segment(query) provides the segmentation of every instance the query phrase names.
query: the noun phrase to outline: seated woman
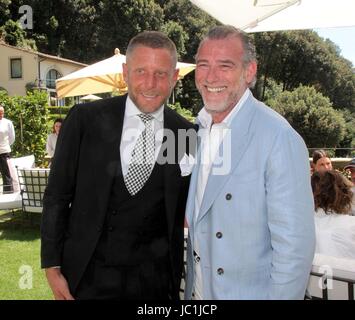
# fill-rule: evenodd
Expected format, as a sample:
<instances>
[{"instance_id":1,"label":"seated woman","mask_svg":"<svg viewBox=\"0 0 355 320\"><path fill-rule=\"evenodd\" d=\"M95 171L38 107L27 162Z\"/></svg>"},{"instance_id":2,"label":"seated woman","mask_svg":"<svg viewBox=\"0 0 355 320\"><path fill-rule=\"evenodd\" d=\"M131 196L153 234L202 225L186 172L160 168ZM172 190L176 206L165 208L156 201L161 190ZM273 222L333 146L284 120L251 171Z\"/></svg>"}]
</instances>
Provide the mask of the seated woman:
<instances>
[{"instance_id":1,"label":"seated woman","mask_svg":"<svg viewBox=\"0 0 355 320\"><path fill-rule=\"evenodd\" d=\"M63 120L64 119L59 118L54 121L54 122L52 130L52 133L48 135L47 140L46 147L46 151L49 157L52 158L54 155L57 139Z\"/></svg>"},{"instance_id":2,"label":"seated woman","mask_svg":"<svg viewBox=\"0 0 355 320\"><path fill-rule=\"evenodd\" d=\"M313 152L312 159L312 166L313 172L319 172L333 169L331 161L329 157L325 151L321 149L320 150L316 150Z\"/></svg>"},{"instance_id":3,"label":"seated woman","mask_svg":"<svg viewBox=\"0 0 355 320\"><path fill-rule=\"evenodd\" d=\"M348 258L355 259L355 217L350 215L353 192L351 191L352 183L340 173L336 171L331 170L322 172L315 172L312 176L311 180L315 206L316 246L316 253L319 253L340 258Z\"/></svg>"}]
</instances>

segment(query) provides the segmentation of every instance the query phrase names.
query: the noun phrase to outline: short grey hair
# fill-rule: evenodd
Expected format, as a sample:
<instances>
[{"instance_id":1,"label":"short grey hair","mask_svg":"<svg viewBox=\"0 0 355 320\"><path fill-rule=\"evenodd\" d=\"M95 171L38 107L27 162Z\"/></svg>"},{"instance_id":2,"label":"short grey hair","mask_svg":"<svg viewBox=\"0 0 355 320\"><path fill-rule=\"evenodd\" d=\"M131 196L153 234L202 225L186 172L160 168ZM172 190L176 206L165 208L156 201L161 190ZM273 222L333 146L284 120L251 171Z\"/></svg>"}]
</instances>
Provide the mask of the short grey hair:
<instances>
[{"instance_id":1,"label":"short grey hair","mask_svg":"<svg viewBox=\"0 0 355 320\"><path fill-rule=\"evenodd\" d=\"M219 26L216 26L210 29L206 36L202 40L198 48L198 52L203 43L207 40L221 40L230 37L235 37L241 40L244 52L243 57L243 66L246 67L249 63L253 62L257 62L256 53L256 49L252 39L248 34L241 30L230 25L223 25ZM256 74L254 78L249 85L250 89L254 87L256 82Z\"/></svg>"},{"instance_id":2,"label":"short grey hair","mask_svg":"<svg viewBox=\"0 0 355 320\"><path fill-rule=\"evenodd\" d=\"M176 47L174 43L168 36L161 32L157 31L145 31L140 33L131 39L128 45L126 53L126 59L129 59L130 56L137 47L143 46L155 49L164 49L168 50L172 58L173 64L175 67L177 63L177 52Z\"/></svg>"}]
</instances>

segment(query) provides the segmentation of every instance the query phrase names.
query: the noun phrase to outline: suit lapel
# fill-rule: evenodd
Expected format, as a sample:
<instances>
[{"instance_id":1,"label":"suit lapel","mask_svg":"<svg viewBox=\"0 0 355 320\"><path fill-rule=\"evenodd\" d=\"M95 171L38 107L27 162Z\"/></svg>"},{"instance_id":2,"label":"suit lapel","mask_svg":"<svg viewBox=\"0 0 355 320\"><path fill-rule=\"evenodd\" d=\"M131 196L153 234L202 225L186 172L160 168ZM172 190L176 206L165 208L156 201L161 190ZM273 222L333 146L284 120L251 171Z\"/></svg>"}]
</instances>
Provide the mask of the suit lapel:
<instances>
[{"instance_id":1,"label":"suit lapel","mask_svg":"<svg viewBox=\"0 0 355 320\"><path fill-rule=\"evenodd\" d=\"M119 170L121 170L120 153L120 145L125 109L126 96L122 96L111 100L109 105L103 107L102 112L97 115L98 120L101 124L101 129L99 142L98 159L97 164L93 170L95 170L96 180L97 195L100 199L99 201L106 204L110 195L110 190L113 179Z\"/></svg>"},{"instance_id":2,"label":"suit lapel","mask_svg":"<svg viewBox=\"0 0 355 320\"><path fill-rule=\"evenodd\" d=\"M186 208L186 217L189 229L189 232L192 232L194 218L195 208L195 198L197 186L198 178L198 174L200 169L201 159L201 147L200 149L201 140L199 136L197 136L197 152L195 158L195 163L191 176L190 184ZM197 120L197 125L199 125L198 121Z\"/></svg>"},{"instance_id":3,"label":"suit lapel","mask_svg":"<svg viewBox=\"0 0 355 320\"><path fill-rule=\"evenodd\" d=\"M165 106L164 111L164 138L162 148L165 146L164 150L174 153L174 159L173 163L165 163L163 167L164 167L164 179L165 201L168 229L169 239L171 239L173 232L177 203L181 181L180 174L179 160L184 156L178 154L178 127L174 118L167 109ZM171 131L166 133L166 130ZM173 133L173 140L172 137L171 133ZM162 155L162 152L159 154Z\"/></svg>"},{"instance_id":4,"label":"suit lapel","mask_svg":"<svg viewBox=\"0 0 355 320\"><path fill-rule=\"evenodd\" d=\"M220 145L218 154L223 156L223 164L225 169L221 169L220 166L215 167L213 163L205 190L198 218L198 220L203 218L210 208L223 187L230 177L231 174L235 169L246 150L254 133L250 131L250 126L255 113L255 107L252 101L253 97L250 95L242 109L232 121L230 133L230 139Z\"/></svg>"}]
</instances>

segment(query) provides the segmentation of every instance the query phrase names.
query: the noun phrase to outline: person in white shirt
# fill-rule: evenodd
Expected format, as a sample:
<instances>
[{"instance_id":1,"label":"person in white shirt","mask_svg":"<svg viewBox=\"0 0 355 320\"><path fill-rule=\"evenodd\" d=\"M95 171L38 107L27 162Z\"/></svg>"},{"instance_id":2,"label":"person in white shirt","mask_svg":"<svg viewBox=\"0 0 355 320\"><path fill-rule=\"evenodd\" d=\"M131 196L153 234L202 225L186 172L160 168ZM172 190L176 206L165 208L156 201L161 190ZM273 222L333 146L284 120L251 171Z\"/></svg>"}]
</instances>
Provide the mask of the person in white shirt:
<instances>
[{"instance_id":1,"label":"person in white shirt","mask_svg":"<svg viewBox=\"0 0 355 320\"><path fill-rule=\"evenodd\" d=\"M351 191L352 184L348 179L339 172L333 170L321 172L315 172L312 176L311 180L314 197L315 211L316 241L316 253L333 256L339 258L355 259L355 217L350 215L353 192Z\"/></svg>"},{"instance_id":2,"label":"person in white shirt","mask_svg":"<svg viewBox=\"0 0 355 320\"><path fill-rule=\"evenodd\" d=\"M48 135L46 145L46 151L48 155L48 156L52 158L54 155L56 145L58 136L63 120L64 119L58 118L54 121L54 122L52 130L52 133Z\"/></svg>"},{"instance_id":3,"label":"person in white shirt","mask_svg":"<svg viewBox=\"0 0 355 320\"><path fill-rule=\"evenodd\" d=\"M4 118L4 107L0 104L0 172L2 177L3 185L3 193L9 193L13 192L12 178L11 177L9 167L7 162L10 157L11 150L11 146L15 140L15 134L14 127L12 121L8 120L9 119Z\"/></svg>"},{"instance_id":4,"label":"person in white shirt","mask_svg":"<svg viewBox=\"0 0 355 320\"><path fill-rule=\"evenodd\" d=\"M126 61L122 66L124 79L129 92L125 95L74 106L65 119L58 138L47 187L43 199L43 209L41 229L41 265L45 270L48 282L56 299L123 300L178 300L180 291L180 284L183 270L184 236L184 214L190 176L184 175L180 163L196 149L190 145L188 132L195 132L193 124L165 105L178 79L176 46L165 34L155 31L144 31L130 40L126 53Z\"/></svg>"}]
</instances>

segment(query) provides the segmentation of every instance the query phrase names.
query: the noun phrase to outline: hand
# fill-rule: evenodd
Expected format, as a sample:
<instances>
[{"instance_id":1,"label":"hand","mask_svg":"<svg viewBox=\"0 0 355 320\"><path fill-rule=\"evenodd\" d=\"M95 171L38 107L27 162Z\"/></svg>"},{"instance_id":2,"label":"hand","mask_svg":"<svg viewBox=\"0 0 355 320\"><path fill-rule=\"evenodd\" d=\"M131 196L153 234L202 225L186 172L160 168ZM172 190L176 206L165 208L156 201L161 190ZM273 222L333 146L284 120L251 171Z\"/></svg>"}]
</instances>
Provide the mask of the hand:
<instances>
[{"instance_id":1,"label":"hand","mask_svg":"<svg viewBox=\"0 0 355 320\"><path fill-rule=\"evenodd\" d=\"M74 300L74 299L69 290L68 284L67 281L61 272L61 268L46 268L45 270L47 279L52 291L54 295L55 300Z\"/></svg>"}]
</instances>

